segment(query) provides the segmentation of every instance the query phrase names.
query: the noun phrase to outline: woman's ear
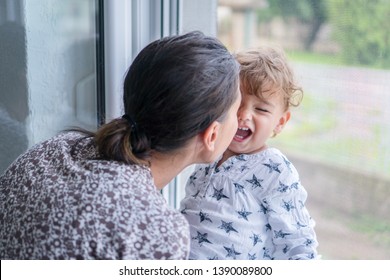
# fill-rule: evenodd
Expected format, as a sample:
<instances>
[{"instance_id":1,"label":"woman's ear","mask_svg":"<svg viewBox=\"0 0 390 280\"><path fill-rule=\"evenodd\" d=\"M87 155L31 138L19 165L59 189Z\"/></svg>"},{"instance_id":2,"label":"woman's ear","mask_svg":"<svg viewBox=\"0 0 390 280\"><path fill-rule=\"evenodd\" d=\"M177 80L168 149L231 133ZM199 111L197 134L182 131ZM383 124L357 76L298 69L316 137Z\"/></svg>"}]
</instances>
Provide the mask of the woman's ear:
<instances>
[{"instance_id":1,"label":"woman's ear","mask_svg":"<svg viewBox=\"0 0 390 280\"><path fill-rule=\"evenodd\" d=\"M210 152L214 152L216 144L216 142L218 138L221 125L218 121L213 121L209 126L203 133L201 137L202 137L202 141L204 145L205 151Z\"/></svg>"},{"instance_id":2,"label":"woman's ear","mask_svg":"<svg viewBox=\"0 0 390 280\"><path fill-rule=\"evenodd\" d=\"M280 133L286 124L289 120L291 116L291 112L288 110L280 117L279 122L275 128L273 132L274 132L274 135L276 135Z\"/></svg>"}]
</instances>

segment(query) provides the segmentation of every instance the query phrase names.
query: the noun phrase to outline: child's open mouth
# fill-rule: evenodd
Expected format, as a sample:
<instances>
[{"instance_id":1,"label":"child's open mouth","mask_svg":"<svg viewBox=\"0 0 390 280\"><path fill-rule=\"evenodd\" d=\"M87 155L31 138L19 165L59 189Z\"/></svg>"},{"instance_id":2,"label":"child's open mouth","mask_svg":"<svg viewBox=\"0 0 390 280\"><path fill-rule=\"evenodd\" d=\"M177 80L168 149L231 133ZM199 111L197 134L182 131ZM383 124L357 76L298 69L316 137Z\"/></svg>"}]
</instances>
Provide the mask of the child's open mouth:
<instances>
[{"instance_id":1,"label":"child's open mouth","mask_svg":"<svg viewBox=\"0 0 390 280\"><path fill-rule=\"evenodd\" d=\"M251 135L252 133L251 129L250 129L246 127L239 127L234 137L234 140L239 142L243 141Z\"/></svg>"}]
</instances>

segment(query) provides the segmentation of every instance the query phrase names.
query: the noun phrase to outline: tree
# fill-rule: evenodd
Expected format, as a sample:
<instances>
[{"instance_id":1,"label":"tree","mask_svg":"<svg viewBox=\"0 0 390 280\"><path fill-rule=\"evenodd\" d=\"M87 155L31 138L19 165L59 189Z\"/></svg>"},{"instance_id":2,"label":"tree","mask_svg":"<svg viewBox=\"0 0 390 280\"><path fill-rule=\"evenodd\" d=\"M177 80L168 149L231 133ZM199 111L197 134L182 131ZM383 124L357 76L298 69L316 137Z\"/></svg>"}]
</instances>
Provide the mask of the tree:
<instances>
[{"instance_id":1,"label":"tree","mask_svg":"<svg viewBox=\"0 0 390 280\"><path fill-rule=\"evenodd\" d=\"M322 25L326 22L327 18L327 8L325 0L298 0L300 1L292 0L268 0L269 8L265 11L261 12L261 17L264 17L267 13L267 18L277 15L281 16L283 19L287 20L291 18L296 18L301 21L301 22L310 26L310 30L304 42L304 46L305 50L310 51L320 29Z\"/></svg>"},{"instance_id":2,"label":"tree","mask_svg":"<svg viewBox=\"0 0 390 280\"><path fill-rule=\"evenodd\" d=\"M347 63L354 64L372 65L385 68L390 68L390 35L389 31L390 23L390 0L329 0L329 11L330 21L332 25L335 39L342 47L342 54L344 59Z\"/></svg>"}]
</instances>

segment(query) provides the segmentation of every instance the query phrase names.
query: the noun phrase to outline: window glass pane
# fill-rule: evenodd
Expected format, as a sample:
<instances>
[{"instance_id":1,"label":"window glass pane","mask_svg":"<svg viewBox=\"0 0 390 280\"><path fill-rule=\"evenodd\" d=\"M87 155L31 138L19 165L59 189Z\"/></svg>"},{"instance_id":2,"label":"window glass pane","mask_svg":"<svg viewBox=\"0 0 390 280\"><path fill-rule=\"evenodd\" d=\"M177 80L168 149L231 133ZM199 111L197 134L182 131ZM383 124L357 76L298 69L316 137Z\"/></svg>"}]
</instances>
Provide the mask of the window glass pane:
<instances>
[{"instance_id":1,"label":"window glass pane","mask_svg":"<svg viewBox=\"0 0 390 280\"><path fill-rule=\"evenodd\" d=\"M85 1L70 0L66 1L57 0L27 1L18 0L12 1L0 0L0 80L0 118L1 124L0 139L1 144L0 173L21 153L30 146L57 133L62 130L76 125L86 128L94 128L97 122L96 116L95 47L96 34L95 21L95 0Z\"/></svg>"},{"instance_id":2,"label":"window glass pane","mask_svg":"<svg viewBox=\"0 0 390 280\"><path fill-rule=\"evenodd\" d=\"M303 103L292 111L292 117L283 132L268 143L283 151L298 169L303 184L309 193L308 207L317 223L317 233L320 245L319 251L325 259L390 259L390 223L388 217L390 210L390 125L390 69L390 38L386 26L390 26L390 6L388 1L350 0L303 0L297 1L275 0L239 1L219 0L218 13L218 36L233 52L262 45L280 45L287 53L298 79L304 90Z\"/></svg>"}]
</instances>

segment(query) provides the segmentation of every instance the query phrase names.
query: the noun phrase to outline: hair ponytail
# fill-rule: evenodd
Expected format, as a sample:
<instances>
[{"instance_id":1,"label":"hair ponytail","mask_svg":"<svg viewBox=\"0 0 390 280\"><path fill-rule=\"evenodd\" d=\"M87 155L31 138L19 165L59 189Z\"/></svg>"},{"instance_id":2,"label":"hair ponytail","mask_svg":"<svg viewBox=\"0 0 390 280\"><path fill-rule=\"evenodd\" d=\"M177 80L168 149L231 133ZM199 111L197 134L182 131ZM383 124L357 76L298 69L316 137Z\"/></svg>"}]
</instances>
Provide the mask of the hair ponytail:
<instances>
[{"instance_id":1,"label":"hair ponytail","mask_svg":"<svg viewBox=\"0 0 390 280\"><path fill-rule=\"evenodd\" d=\"M119 161L129 164L143 164L148 160L150 153L150 149L148 144L145 140L146 137L139 137L138 129L130 126L128 120L124 118L118 118L102 126L96 133L94 138L99 154L103 159Z\"/></svg>"}]
</instances>

